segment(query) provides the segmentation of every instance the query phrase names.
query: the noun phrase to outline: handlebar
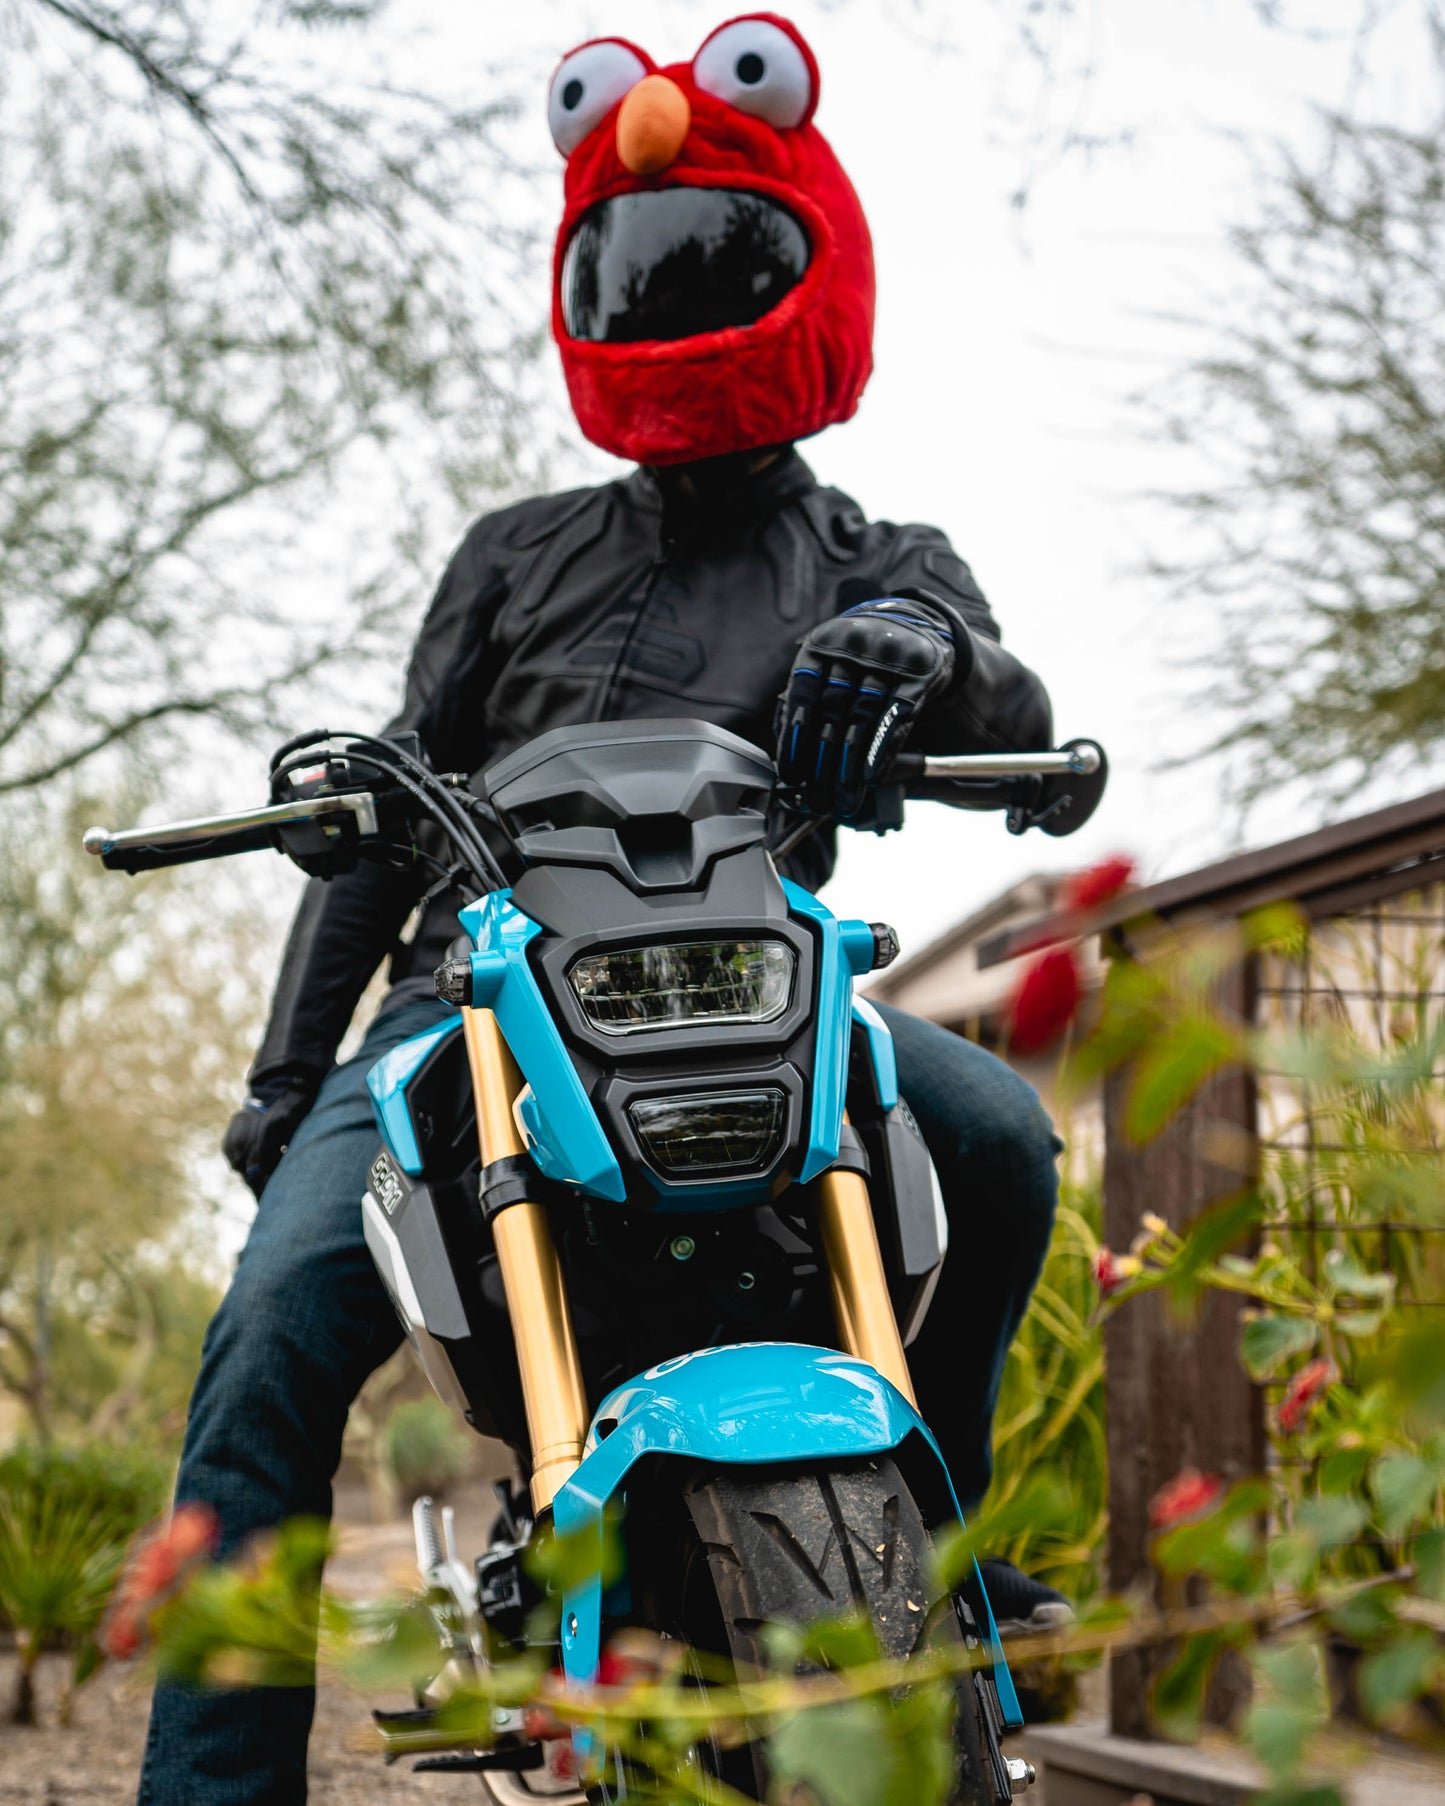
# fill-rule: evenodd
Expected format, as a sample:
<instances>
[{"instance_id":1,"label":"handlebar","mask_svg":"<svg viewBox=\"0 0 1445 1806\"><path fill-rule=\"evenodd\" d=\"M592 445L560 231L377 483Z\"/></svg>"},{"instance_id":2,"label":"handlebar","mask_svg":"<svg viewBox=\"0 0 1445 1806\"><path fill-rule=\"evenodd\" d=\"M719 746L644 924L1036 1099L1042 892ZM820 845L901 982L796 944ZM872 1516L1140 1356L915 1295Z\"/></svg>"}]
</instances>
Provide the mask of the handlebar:
<instances>
[{"instance_id":1,"label":"handlebar","mask_svg":"<svg viewBox=\"0 0 1445 1806\"><path fill-rule=\"evenodd\" d=\"M269 848L286 854L304 870L323 876L352 868L358 856L386 860L388 833L409 839L419 806L446 834L463 862L449 871L416 847L396 849L450 877L463 873L481 891L506 883L501 870L469 812L486 813L457 773L438 780L419 749L410 753L403 744L360 735L331 736L322 729L288 743L273 761L273 787L299 779L310 785L317 775L306 763L323 757L326 788L318 793L239 812L121 832L93 826L83 835L83 846L109 869L134 873ZM1072 833L1093 815L1107 782L1107 758L1095 742L1075 739L1054 750L960 755L900 754L883 784L874 789L872 815L848 824L881 832L902 825L905 797L974 810L1007 810L1007 827L1016 834L1036 825L1051 835ZM823 824L825 818L803 814L772 850L779 857Z\"/></svg>"},{"instance_id":2,"label":"handlebar","mask_svg":"<svg viewBox=\"0 0 1445 1806\"><path fill-rule=\"evenodd\" d=\"M1092 742L1077 740L1056 751L985 754L981 755L928 755L903 753L894 761L890 774L892 779L906 783L916 779L987 780L1026 776L1076 775L1091 776L1099 772L1104 763L1101 749Z\"/></svg>"},{"instance_id":3,"label":"handlebar","mask_svg":"<svg viewBox=\"0 0 1445 1806\"><path fill-rule=\"evenodd\" d=\"M362 836L375 836L379 831L374 797L369 791L318 797L156 827L115 832L98 826L85 830L82 843L86 852L99 856L107 869L136 872L280 846L276 830L288 824L315 822L325 831L327 816L337 818L333 828L339 832L349 816Z\"/></svg>"}]
</instances>

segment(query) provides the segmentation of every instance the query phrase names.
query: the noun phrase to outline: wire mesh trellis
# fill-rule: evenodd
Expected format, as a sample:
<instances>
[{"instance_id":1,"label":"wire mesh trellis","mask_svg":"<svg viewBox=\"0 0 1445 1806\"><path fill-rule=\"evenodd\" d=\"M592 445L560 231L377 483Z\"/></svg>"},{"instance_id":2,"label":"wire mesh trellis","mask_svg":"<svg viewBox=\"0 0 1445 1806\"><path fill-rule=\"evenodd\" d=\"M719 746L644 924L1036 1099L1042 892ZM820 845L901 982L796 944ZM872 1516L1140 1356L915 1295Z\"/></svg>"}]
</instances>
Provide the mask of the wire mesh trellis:
<instances>
[{"instance_id":1,"label":"wire mesh trellis","mask_svg":"<svg viewBox=\"0 0 1445 1806\"><path fill-rule=\"evenodd\" d=\"M1267 1070L1259 1075L1258 1116L1261 1174L1270 1213L1266 1227L1317 1277L1327 1250L1341 1247L1369 1266L1393 1273L1402 1305L1425 1308L1445 1307L1445 1069L1444 1059L1420 1070L1420 1083L1409 1087L1303 1080ZM1261 956L1256 993L1260 1026L1305 1035L1345 1035L1357 1047L1384 1055L1431 1045L1445 1015L1445 884L1435 884L1311 923L1302 946Z\"/></svg>"},{"instance_id":2,"label":"wire mesh trellis","mask_svg":"<svg viewBox=\"0 0 1445 1806\"><path fill-rule=\"evenodd\" d=\"M1445 1308L1445 1065L1445 1059L1420 1062L1415 1083L1389 1085L1322 1077L1313 1081L1267 1069L1259 1072L1256 1104L1261 1183L1266 1201L1265 1230L1318 1281L1331 1249L1349 1255L1361 1266L1393 1275L1399 1305L1405 1310ZM1445 1015L1445 884L1436 884L1312 921L1299 946L1259 956L1254 1010L1259 1027L1305 1038L1342 1038L1356 1049L1385 1056L1432 1047ZM1300 1465L1295 1440L1277 1436L1270 1441L1270 1464L1282 1469ZM1264 1387L1268 1395L1288 1383L1281 1375Z\"/></svg>"}]
</instances>

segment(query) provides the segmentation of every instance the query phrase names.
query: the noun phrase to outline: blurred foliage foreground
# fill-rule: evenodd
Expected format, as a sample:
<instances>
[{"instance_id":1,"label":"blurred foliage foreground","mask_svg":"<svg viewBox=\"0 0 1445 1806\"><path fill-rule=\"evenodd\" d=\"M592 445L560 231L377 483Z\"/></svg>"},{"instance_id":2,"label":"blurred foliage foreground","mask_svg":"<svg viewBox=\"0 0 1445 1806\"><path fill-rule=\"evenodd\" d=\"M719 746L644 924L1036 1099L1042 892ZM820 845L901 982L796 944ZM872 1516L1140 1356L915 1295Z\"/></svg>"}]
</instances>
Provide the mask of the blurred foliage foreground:
<instances>
[{"instance_id":1,"label":"blurred foliage foreground","mask_svg":"<svg viewBox=\"0 0 1445 1806\"><path fill-rule=\"evenodd\" d=\"M1438 1748L1445 1705L1445 1312L1402 1307L1391 1274L1373 1270L1345 1229L1311 1271L1260 1229L1280 1209L1279 1185L1302 1182L1285 1167L1215 1204L1183 1237L1147 1215L1130 1250L1100 1248L1089 1196L1066 1196L1059 1238L1011 1366L999 1415L999 1476L982 1512L937 1548L936 1599L943 1600L976 1551L1007 1553L1071 1586L1080 1615L1065 1632L1010 1644L1011 1660L1081 1665L1120 1647L1164 1646L1169 1657L1152 1704L1161 1727L1179 1738L1198 1732L1211 1679L1223 1659L1251 1677L1237 1728L1270 1778L1270 1806L1330 1806L1370 1727ZM833 1621L775 1631L771 1671L742 1677L678 1667L676 1646L628 1637L607 1653L597 1686L567 1691L537 1648L505 1652L444 1709L448 1726L477 1747L492 1741L495 1707L523 1705L533 1735L587 1727L647 1777L637 1797L727 1805L738 1798L707 1774L696 1752L706 1744L766 1735L782 1796L823 1806L923 1806L949 1797L949 1733L959 1681L977 1654L954 1642L923 1643L906 1666L883 1661L867 1623ZM1233 962L1285 948L1303 927L1276 911L1229 930L1182 936L1159 930L1111 966L1099 1015L1065 1061L1079 1083L1123 1065L1132 1086L1132 1133L1147 1139L1222 1069L1241 1064L1307 1082L1351 1134L1330 1183L1407 1202L1419 1220L1441 1221L1442 1183L1436 1097L1445 1026L1422 1010L1384 1052L1364 1049L1347 1028L1268 1031L1224 1013L1214 999ZM210 1528L192 1509L152 1536L112 1604L104 1642L116 1655L149 1646L161 1672L198 1685L306 1683L315 1660L367 1690L407 1687L436 1666L436 1598L353 1606L318 1590L327 1532L295 1523L229 1566L205 1558ZM1094 1566L1104 1521L1099 1322L1152 1290L1185 1316L1217 1289L1245 1300L1240 1356L1253 1377L1274 1385L1271 1470L1237 1482L1186 1470L1153 1500L1153 1588L1124 1599L1103 1594ZM552 1606L565 1583L616 1561L616 1548L542 1543L534 1565ZM1332 1701L1341 1647L1351 1651L1350 1729ZM5 1611L22 1623L24 1596L0 1592Z\"/></svg>"}]
</instances>

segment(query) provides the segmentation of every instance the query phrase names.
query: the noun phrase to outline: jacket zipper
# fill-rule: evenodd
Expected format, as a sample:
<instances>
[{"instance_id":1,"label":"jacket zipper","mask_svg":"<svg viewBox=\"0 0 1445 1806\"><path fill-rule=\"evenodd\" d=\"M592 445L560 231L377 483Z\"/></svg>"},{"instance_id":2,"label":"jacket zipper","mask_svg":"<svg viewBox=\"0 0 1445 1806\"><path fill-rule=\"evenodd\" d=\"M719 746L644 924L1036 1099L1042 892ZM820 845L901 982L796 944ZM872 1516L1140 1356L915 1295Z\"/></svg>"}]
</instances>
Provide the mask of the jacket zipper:
<instances>
[{"instance_id":1,"label":"jacket zipper","mask_svg":"<svg viewBox=\"0 0 1445 1806\"><path fill-rule=\"evenodd\" d=\"M676 539L668 533L665 515L659 527L658 545L653 557L646 583L637 607L624 635L611 671L598 720L617 719L614 712L618 702L622 679L630 651L656 591L663 572L675 548Z\"/></svg>"}]
</instances>

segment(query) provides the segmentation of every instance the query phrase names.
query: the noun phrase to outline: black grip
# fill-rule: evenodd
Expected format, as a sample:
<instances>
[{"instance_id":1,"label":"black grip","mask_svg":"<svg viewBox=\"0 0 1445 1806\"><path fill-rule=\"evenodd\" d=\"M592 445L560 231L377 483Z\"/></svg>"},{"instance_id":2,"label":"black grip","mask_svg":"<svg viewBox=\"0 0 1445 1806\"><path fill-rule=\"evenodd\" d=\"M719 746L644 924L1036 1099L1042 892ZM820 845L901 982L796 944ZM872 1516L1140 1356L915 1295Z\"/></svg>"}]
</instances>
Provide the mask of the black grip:
<instances>
[{"instance_id":1,"label":"black grip","mask_svg":"<svg viewBox=\"0 0 1445 1806\"><path fill-rule=\"evenodd\" d=\"M101 863L106 869L132 874L230 856L252 851L276 849L278 844L275 827L265 826L219 832L205 840L168 845L151 845L141 844L115 848L101 854Z\"/></svg>"},{"instance_id":2,"label":"black grip","mask_svg":"<svg viewBox=\"0 0 1445 1806\"><path fill-rule=\"evenodd\" d=\"M1108 757L1096 741L1076 738L1063 743L1060 752L1090 749L1098 754L1098 768L1092 773L1021 774L999 778L944 777L927 775L925 755L907 751L895 760L889 774L892 781L902 784L907 800L941 802L951 807L973 810L1010 810L1010 830L1020 833L1029 827L1038 827L1051 836L1064 836L1077 831L1090 819L1101 801L1108 781Z\"/></svg>"},{"instance_id":3,"label":"black grip","mask_svg":"<svg viewBox=\"0 0 1445 1806\"><path fill-rule=\"evenodd\" d=\"M952 807L982 811L1029 806L1039 795L1040 781L1037 777L1026 775L1020 777L988 779L962 779L923 776L907 784L906 795L909 800L940 802Z\"/></svg>"}]
</instances>

